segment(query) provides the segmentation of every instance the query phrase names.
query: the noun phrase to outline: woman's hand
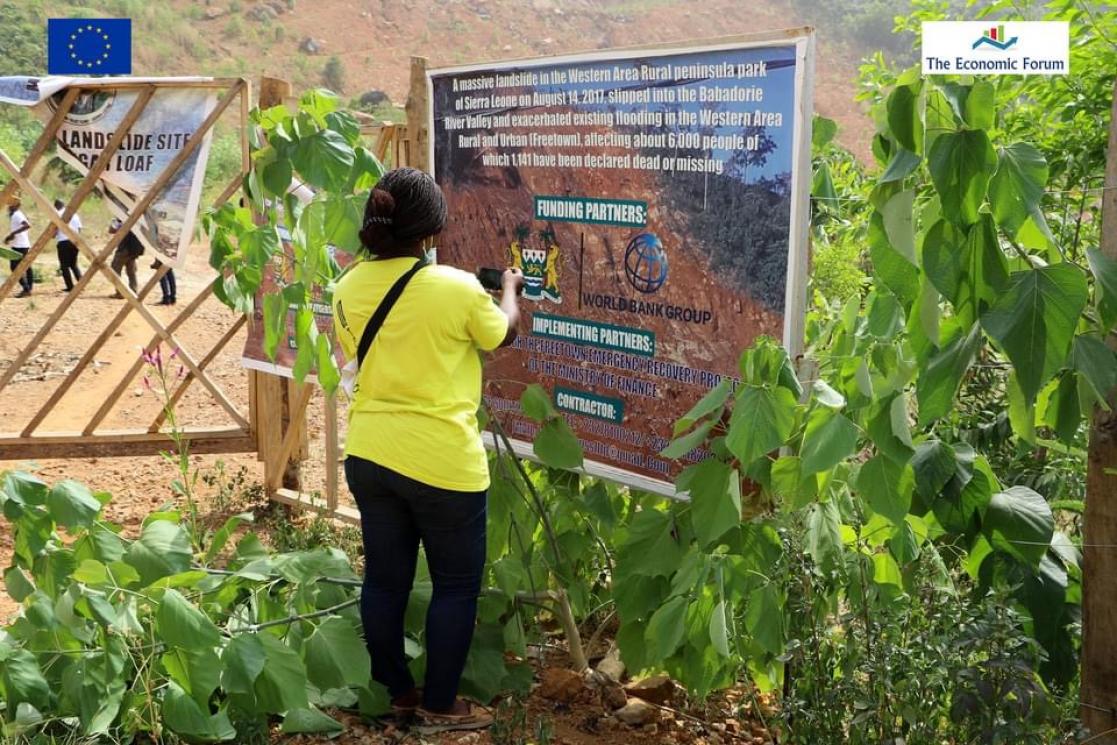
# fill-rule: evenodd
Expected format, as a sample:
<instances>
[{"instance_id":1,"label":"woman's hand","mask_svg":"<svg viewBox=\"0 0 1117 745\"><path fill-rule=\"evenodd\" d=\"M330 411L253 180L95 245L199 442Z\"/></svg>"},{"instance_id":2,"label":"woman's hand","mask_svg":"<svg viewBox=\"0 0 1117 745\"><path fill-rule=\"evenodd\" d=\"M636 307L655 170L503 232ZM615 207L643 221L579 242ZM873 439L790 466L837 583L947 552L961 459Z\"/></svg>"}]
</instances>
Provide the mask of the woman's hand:
<instances>
[{"instance_id":1,"label":"woman's hand","mask_svg":"<svg viewBox=\"0 0 1117 745\"><path fill-rule=\"evenodd\" d=\"M502 292L510 292L514 294L519 294L523 287L524 283L524 277L522 271L518 268L512 267L505 270L502 276Z\"/></svg>"},{"instance_id":2,"label":"woman's hand","mask_svg":"<svg viewBox=\"0 0 1117 745\"><path fill-rule=\"evenodd\" d=\"M515 267L506 269L502 276L502 293L500 303L501 309L508 318L508 332L501 346L508 346L516 339L520 317L520 313L518 305L518 295L524 284L524 278L521 270Z\"/></svg>"}]
</instances>

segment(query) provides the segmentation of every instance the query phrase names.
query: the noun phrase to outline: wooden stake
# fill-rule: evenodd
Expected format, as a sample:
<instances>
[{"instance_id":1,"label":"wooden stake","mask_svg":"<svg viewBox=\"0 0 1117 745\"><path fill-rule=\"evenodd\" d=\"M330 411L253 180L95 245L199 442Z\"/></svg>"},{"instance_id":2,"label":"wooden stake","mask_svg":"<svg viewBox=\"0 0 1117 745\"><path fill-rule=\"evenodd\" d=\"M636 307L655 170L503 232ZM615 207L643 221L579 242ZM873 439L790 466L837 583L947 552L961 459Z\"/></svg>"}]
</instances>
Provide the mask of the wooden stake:
<instances>
[{"instance_id":1,"label":"wooden stake","mask_svg":"<svg viewBox=\"0 0 1117 745\"><path fill-rule=\"evenodd\" d=\"M410 89L406 107L408 134L410 142L410 151L408 155L408 165L430 173L432 165L429 161L429 132L427 126L429 118L430 106L426 74L428 61L426 57L412 56L411 60L410 73Z\"/></svg>"},{"instance_id":2,"label":"wooden stake","mask_svg":"<svg viewBox=\"0 0 1117 745\"><path fill-rule=\"evenodd\" d=\"M1082 601L1083 629L1081 697L1081 717L1084 724L1095 736L1091 743L1110 745L1117 743L1117 598L1113 580L1117 575L1117 407L1117 389L1108 393L1110 412L1095 411L1089 438L1087 473L1087 493L1083 535L1083 592ZM1117 260L1117 82L1115 82L1102 201L1101 234L1101 252L1111 259ZM1107 341L1111 348L1117 349L1117 333L1111 333Z\"/></svg>"}]
</instances>

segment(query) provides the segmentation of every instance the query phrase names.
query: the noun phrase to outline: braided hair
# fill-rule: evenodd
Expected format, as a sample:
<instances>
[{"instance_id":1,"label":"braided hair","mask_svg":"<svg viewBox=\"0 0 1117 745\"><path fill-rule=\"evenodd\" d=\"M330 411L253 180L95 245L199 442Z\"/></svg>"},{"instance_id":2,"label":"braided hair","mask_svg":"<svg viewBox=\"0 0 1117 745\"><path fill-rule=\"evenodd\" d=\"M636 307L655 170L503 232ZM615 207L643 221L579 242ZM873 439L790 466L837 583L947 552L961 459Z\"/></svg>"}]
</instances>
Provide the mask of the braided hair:
<instances>
[{"instance_id":1,"label":"braided hair","mask_svg":"<svg viewBox=\"0 0 1117 745\"><path fill-rule=\"evenodd\" d=\"M441 232L447 220L447 207L441 189L429 174L413 168L398 168L384 175L373 189L367 202L360 237L365 252L380 257L397 257L415 254L422 241Z\"/></svg>"}]
</instances>

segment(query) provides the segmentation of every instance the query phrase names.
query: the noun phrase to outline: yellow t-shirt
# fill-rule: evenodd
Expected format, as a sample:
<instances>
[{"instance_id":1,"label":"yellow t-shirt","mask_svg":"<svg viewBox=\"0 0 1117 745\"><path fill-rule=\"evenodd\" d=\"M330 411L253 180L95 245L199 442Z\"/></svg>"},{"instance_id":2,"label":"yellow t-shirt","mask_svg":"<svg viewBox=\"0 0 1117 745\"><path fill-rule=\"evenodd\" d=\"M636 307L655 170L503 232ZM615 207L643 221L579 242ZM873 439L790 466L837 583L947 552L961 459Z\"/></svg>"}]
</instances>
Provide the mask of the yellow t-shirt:
<instances>
[{"instance_id":1,"label":"yellow t-shirt","mask_svg":"<svg viewBox=\"0 0 1117 745\"><path fill-rule=\"evenodd\" d=\"M369 460L420 482L443 489L470 492L483 491L489 487L488 465L476 417L481 397L482 366L479 351L497 349L508 333L507 318L473 275L451 267L434 265L423 268L412 278L384 322L357 376L356 394L350 404L345 454ZM335 335L347 359L355 360L359 340L370 317L395 281L415 264L414 257L358 262L339 280L333 294Z\"/></svg>"}]
</instances>

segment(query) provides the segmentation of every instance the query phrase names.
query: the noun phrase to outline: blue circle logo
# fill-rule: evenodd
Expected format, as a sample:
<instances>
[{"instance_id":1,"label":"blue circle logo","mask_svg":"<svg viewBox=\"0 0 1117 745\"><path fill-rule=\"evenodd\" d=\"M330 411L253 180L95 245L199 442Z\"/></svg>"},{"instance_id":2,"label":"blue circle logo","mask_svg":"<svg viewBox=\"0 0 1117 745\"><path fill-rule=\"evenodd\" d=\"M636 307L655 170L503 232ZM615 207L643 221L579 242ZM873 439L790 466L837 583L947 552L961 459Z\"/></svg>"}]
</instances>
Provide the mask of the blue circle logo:
<instances>
[{"instance_id":1,"label":"blue circle logo","mask_svg":"<svg viewBox=\"0 0 1117 745\"><path fill-rule=\"evenodd\" d=\"M668 274L668 258L660 240L654 233L644 232L638 234L631 239L626 248L624 262L626 275L631 285L639 292L649 294L658 291L666 281Z\"/></svg>"}]
</instances>

